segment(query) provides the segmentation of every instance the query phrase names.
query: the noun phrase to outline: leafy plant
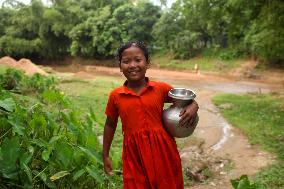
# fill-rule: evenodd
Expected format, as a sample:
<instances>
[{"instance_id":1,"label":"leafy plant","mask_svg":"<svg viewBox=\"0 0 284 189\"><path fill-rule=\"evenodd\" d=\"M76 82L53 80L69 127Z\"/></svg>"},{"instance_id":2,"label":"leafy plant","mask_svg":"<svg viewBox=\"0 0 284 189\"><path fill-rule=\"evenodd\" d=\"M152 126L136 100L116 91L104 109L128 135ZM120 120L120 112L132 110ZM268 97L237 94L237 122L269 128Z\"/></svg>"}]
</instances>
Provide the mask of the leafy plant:
<instances>
[{"instance_id":1,"label":"leafy plant","mask_svg":"<svg viewBox=\"0 0 284 189\"><path fill-rule=\"evenodd\" d=\"M22 87L23 81L24 79L25 81L26 77L23 72L15 69L9 68L8 68L5 73L0 75L0 84L1 88L8 90L20 91L18 90Z\"/></svg>"},{"instance_id":2,"label":"leafy plant","mask_svg":"<svg viewBox=\"0 0 284 189\"><path fill-rule=\"evenodd\" d=\"M9 90L14 92L26 94L29 93L41 93L47 90L55 90L55 86L57 82L57 80L53 77L49 77L43 76L37 73L31 76L30 77L25 75L22 71L11 68L8 68L5 73L0 75L0 87L6 90Z\"/></svg>"},{"instance_id":3,"label":"leafy plant","mask_svg":"<svg viewBox=\"0 0 284 189\"><path fill-rule=\"evenodd\" d=\"M33 89L40 94L31 98L20 93L16 95L10 91L2 90L0 92L0 188L7 188L23 187L28 188L62 188L81 187L104 188L117 188L117 183L121 183L118 177L108 178L103 174L102 149L97 138L97 131L98 124L93 109L82 118L73 106L69 99L55 88L55 90L43 89L37 86L44 80L40 76L36 76L34 82Z\"/></svg>"},{"instance_id":4,"label":"leafy plant","mask_svg":"<svg viewBox=\"0 0 284 189\"><path fill-rule=\"evenodd\" d=\"M263 185L262 184L253 182L249 180L247 175L242 175L239 179L235 179L231 180L231 183L234 188L235 189L265 189L267 188Z\"/></svg>"}]
</instances>

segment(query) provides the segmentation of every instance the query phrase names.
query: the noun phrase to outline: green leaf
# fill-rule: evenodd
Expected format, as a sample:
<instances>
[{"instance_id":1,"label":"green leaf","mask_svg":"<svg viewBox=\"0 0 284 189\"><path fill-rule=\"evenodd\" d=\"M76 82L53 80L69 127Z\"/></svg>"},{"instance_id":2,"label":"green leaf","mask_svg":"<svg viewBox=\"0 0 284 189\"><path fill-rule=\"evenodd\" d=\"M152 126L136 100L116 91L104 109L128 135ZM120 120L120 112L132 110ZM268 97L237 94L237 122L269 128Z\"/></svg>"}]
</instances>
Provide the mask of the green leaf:
<instances>
[{"instance_id":1,"label":"green leaf","mask_svg":"<svg viewBox=\"0 0 284 189\"><path fill-rule=\"evenodd\" d=\"M64 136L59 135L61 136L54 136L50 139L49 144L52 144L57 141Z\"/></svg>"},{"instance_id":2,"label":"green leaf","mask_svg":"<svg viewBox=\"0 0 284 189\"><path fill-rule=\"evenodd\" d=\"M232 180L231 179L231 183L234 189L237 189L238 187L238 183L240 182L236 179Z\"/></svg>"},{"instance_id":3,"label":"green leaf","mask_svg":"<svg viewBox=\"0 0 284 189\"><path fill-rule=\"evenodd\" d=\"M101 184L102 182L103 184L103 177L101 175L103 174L99 173L98 168L92 165L93 166L86 166L86 169L87 171L97 182Z\"/></svg>"},{"instance_id":4,"label":"green leaf","mask_svg":"<svg viewBox=\"0 0 284 189\"><path fill-rule=\"evenodd\" d=\"M74 152L73 148L64 141L60 141L62 142L57 143L55 147L55 152L56 158L61 164L62 168L67 169L72 162L73 157L74 153Z\"/></svg>"},{"instance_id":5,"label":"green leaf","mask_svg":"<svg viewBox=\"0 0 284 189\"><path fill-rule=\"evenodd\" d=\"M33 113L32 119L29 123L29 124L31 128L35 128L40 129L38 130L46 129L47 124L46 121L45 117L43 115L36 113L34 115Z\"/></svg>"},{"instance_id":6,"label":"green leaf","mask_svg":"<svg viewBox=\"0 0 284 189\"><path fill-rule=\"evenodd\" d=\"M13 99L11 98L7 98L3 100L0 100L0 107L4 109L9 112L12 112L15 108L15 103Z\"/></svg>"},{"instance_id":7,"label":"green leaf","mask_svg":"<svg viewBox=\"0 0 284 189\"><path fill-rule=\"evenodd\" d=\"M238 179L231 180L231 183L234 188L235 189L265 189L267 188L263 185L259 183L253 183L249 181L251 180L249 180L247 175L243 175Z\"/></svg>"},{"instance_id":8,"label":"green leaf","mask_svg":"<svg viewBox=\"0 0 284 189\"><path fill-rule=\"evenodd\" d=\"M24 135L25 128L23 122L20 117L19 117L16 115L9 115L8 118L8 123L12 125L13 126L12 128L14 132L22 136L23 135Z\"/></svg>"},{"instance_id":9,"label":"green leaf","mask_svg":"<svg viewBox=\"0 0 284 189\"><path fill-rule=\"evenodd\" d=\"M90 159L94 162L92 163L97 163L101 165L103 165L102 159L98 154L98 153L93 150L92 151L89 149L82 147L79 146L79 149L81 149L83 153L84 152L87 156L88 155L89 158L92 158Z\"/></svg>"},{"instance_id":10,"label":"green leaf","mask_svg":"<svg viewBox=\"0 0 284 189\"><path fill-rule=\"evenodd\" d=\"M34 148L31 146L29 146L28 149L28 151L27 151L21 155L20 159L20 163L22 167L25 163L26 166L31 160L34 153Z\"/></svg>"},{"instance_id":11,"label":"green leaf","mask_svg":"<svg viewBox=\"0 0 284 189\"><path fill-rule=\"evenodd\" d=\"M48 161L49 158L52 151L52 148L51 147L47 147L44 151L43 149L42 155L42 159L46 161Z\"/></svg>"},{"instance_id":12,"label":"green leaf","mask_svg":"<svg viewBox=\"0 0 284 189\"><path fill-rule=\"evenodd\" d=\"M20 144L19 139L18 137L14 137L10 139L9 138L5 138L1 146L1 154L2 158L0 160L0 170L5 178L14 178L17 174L15 171L17 170L16 161L19 159L20 155Z\"/></svg>"},{"instance_id":13,"label":"green leaf","mask_svg":"<svg viewBox=\"0 0 284 189\"><path fill-rule=\"evenodd\" d=\"M40 179L50 188L56 188L56 185L51 181L49 180L51 179L48 179L47 175L43 172L39 174Z\"/></svg>"},{"instance_id":14,"label":"green leaf","mask_svg":"<svg viewBox=\"0 0 284 189\"><path fill-rule=\"evenodd\" d=\"M35 144L40 147L45 147L49 144L47 142L42 139L32 139L31 143Z\"/></svg>"},{"instance_id":15,"label":"green leaf","mask_svg":"<svg viewBox=\"0 0 284 189\"><path fill-rule=\"evenodd\" d=\"M32 173L29 167L24 163L23 166L24 170L28 177L29 182L32 183Z\"/></svg>"},{"instance_id":16,"label":"green leaf","mask_svg":"<svg viewBox=\"0 0 284 189\"><path fill-rule=\"evenodd\" d=\"M83 175L86 171L85 169L82 169L78 171L74 174L73 179L73 181L75 181Z\"/></svg>"},{"instance_id":17,"label":"green leaf","mask_svg":"<svg viewBox=\"0 0 284 189\"><path fill-rule=\"evenodd\" d=\"M59 172L58 172L50 177L50 180L53 181L57 180L69 174L71 174L67 171L61 171Z\"/></svg>"}]
</instances>

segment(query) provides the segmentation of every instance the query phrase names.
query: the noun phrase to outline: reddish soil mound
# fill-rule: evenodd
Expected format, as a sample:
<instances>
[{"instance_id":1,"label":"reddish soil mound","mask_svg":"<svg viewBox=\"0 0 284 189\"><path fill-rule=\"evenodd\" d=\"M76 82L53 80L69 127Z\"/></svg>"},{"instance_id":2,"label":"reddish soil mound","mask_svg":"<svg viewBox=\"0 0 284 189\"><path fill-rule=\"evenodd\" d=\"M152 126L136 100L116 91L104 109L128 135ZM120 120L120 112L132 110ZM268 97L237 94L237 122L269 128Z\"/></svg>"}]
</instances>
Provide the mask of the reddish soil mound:
<instances>
[{"instance_id":1,"label":"reddish soil mound","mask_svg":"<svg viewBox=\"0 0 284 189\"><path fill-rule=\"evenodd\" d=\"M20 70L24 71L25 73L29 75L34 75L32 74L38 73L44 75L49 75L46 72L38 67L28 59L24 59L24 58L17 61L10 57L6 56L0 59L0 65L6 65L6 66L14 68Z\"/></svg>"}]
</instances>

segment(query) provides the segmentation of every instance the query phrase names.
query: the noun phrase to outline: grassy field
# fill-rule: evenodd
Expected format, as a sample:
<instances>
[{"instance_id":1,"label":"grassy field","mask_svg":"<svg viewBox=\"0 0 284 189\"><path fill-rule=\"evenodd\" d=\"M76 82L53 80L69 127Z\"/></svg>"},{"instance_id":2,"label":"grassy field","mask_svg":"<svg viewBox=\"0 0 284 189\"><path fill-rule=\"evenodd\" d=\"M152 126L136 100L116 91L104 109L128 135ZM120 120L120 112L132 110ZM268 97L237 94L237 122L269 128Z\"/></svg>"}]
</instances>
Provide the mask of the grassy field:
<instances>
[{"instance_id":1,"label":"grassy field","mask_svg":"<svg viewBox=\"0 0 284 189\"><path fill-rule=\"evenodd\" d=\"M277 163L265 168L258 173L255 178L259 182L263 183L270 189L278 189L284 187L284 182L283 178L284 172L284 98L276 95L266 94L256 94L238 95L226 94L221 94L213 97L213 102L220 107L222 113L227 120L234 126L238 127L246 134L253 145L259 146L263 149L272 153L277 157ZM219 106L223 104L228 104L225 106ZM227 108L221 108L223 107L229 107Z\"/></svg>"},{"instance_id":2,"label":"grassy field","mask_svg":"<svg viewBox=\"0 0 284 189\"><path fill-rule=\"evenodd\" d=\"M199 57L193 58L189 60L177 60L172 58L171 55L167 54L154 54L151 60L153 67L163 68L167 69L184 70L194 70L196 64L197 65L198 65L199 70L217 72L224 73L229 71L240 66L242 61L243 60L221 60L220 58L214 57Z\"/></svg>"}]
</instances>

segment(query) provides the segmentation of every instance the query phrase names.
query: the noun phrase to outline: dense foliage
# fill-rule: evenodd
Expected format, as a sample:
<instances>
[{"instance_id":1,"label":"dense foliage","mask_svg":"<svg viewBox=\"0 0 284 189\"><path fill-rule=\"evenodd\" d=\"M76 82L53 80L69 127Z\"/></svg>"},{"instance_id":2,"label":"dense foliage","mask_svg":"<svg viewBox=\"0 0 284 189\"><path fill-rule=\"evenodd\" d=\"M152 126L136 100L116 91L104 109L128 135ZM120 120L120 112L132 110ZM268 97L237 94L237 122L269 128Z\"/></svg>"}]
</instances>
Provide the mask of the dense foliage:
<instances>
[{"instance_id":1,"label":"dense foliage","mask_svg":"<svg viewBox=\"0 0 284 189\"><path fill-rule=\"evenodd\" d=\"M20 187L29 188L117 188L122 180L117 176L109 178L103 175L103 171L101 149L97 136L98 123L92 110L85 114L84 119L76 110L70 100L61 92L55 86L56 80L52 78L47 78L40 75L35 75L31 77L25 76L22 72L15 70L6 70L8 71L0 76L0 188L16 188Z\"/></svg>"},{"instance_id":2,"label":"dense foliage","mask_svg":"<svg viewBox=\"0 0 284 189\"><path fill-rule=\"evenodd\" d=\"M192 57L206 48L210 48L216 51L223 49L228 49L223 53L221 58L235 58L244 55L253 55L261 60L276 63L283 63L284 57L282 51L284 43L284 32L283 28L284 22L284 5L283 1L273 0L275 1L259 0L254 1L238 0L178 0L170 11L164 12L161 18L154 27L153 33L160 45L174 52L175 56L179 58L187 58Z\"/></svg>"},{"instance_id":3,"label":"dense foliage","mask_svg":"<svg viewBox=\"0 0 284 189\"><path fill-rule=\"evenodd\" d=\"M278 64L283 64L284 56L282 52L284 41L284 2L280 0L257 0L253 1L239 0L177 0L170 9L155 6L148 0L58 0L50 1L49 5L45 5L39 0L32 0L30 5L25 5L15 0L5 0L0 11L0 56L7 55L15 57L24 57L46 59L56 59L67 56L78 56L103 59L113 57L118 46L123 42L135 39L145 41L154 49L160 49L171 52L175 58L188 59L209 48L215 53L221 52L220 57L224 59L229 59L241 56L253 56L262 61ZM161 5L165 5L167 1L161 0Z\"/></svg>"}]
</instances>

